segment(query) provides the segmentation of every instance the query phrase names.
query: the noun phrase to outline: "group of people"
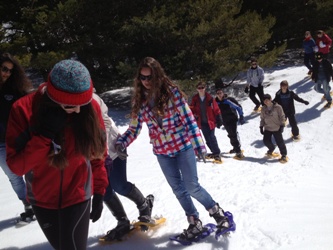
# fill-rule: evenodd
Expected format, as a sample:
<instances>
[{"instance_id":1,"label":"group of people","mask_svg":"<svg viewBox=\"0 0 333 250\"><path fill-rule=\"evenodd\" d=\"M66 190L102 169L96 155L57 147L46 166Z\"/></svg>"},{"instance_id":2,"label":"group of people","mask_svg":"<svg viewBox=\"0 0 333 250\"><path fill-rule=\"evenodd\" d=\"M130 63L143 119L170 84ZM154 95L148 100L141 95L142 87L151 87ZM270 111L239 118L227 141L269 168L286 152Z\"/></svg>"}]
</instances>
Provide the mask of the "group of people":
<instances>
[{"instance_id":1,"label":"group of people","mask_svg":"<svg viewBox=\"0 0 333 250\"><path fill-rule=\"evenodd\" d=\"M145 197L135 185L127 180L126 168L128 155L126 149L140 134L143 123L147 124L152 147L164 176L184 211L190 226L178 236L184 240L192 240L201 235L205 229L192 199L196 199L216 221L218 230L227 230L232 223L219 204L198 181L196 157L211 159L221 164L220 150L215 134L215 129L224 126L232 146L230 153L235 153L238 159L244 158L236 125L245 123L242 107L235 98L227 96L221 88L216 89L215 98L206 91L206 83L201 81L196 86L198 92L192 99L190 106L186 101L186 96L169 78L158 61L151 57L144 58L139 65L135 76L129 127L122 135L108 113L107 107L101 98L94 93L93 81L87 68L80 62L73 60L62 60L55 65L50 72L47 81L34 90L22 67L16 59L8 53L3 53L0 59L0 141L0 165L10 182L25 210L21 215L22 219L35 217L49 242L56 249L86 249L90 218L95 223L102 214L103 204L107 206L118 222L116 227L107 232L102 239L106 241L118 239L130 231L130 222L117 193L131 200L137 205L140 222L153 222L151 217L154 199L152 193ZM263 141L268 150L267 154L271 154L276 148L271 139L273 135L281 154L281 160L286 160L287 152L282 135L286 119L289 121L294 139L298 139L299 131L295 117L294 101L310 104L288 88L288 81L282 81L274 99L263 91L264 72L254 57L247 72L247 83L246 90L258 111L262 105L260 116L260 131L263 135ZM333 77L332 66L320 51L311 68L316 91L324 91L327 102L331 103L329 80ZM200 131L211 153L207 154L206 147Z\"/></svg>"},{"instance_id":2,"label":"group of people","mask_svg":"<svg viewBox=\"0 0 333 250\"><path fill-rule=\"evenodd\" d=\"M126 179L126 149L139 135L143 123L147 123L154 152L164 175L186 215L190 226L178 236L184 240L192 240L200 236L205 231L192 197L199 201L216 222L219 231L228 229L231 223L217 201L199 184L197 170L196 155L205 155L206 149L193 114L185 99L185 95L167 76L158 61L150 57L144 58L140 64L134 82L134 93L132 101L131 121L127 130L121 135L108 113L106 105L94 92L93 83L88 70L82 63L74 60L62 60L53 67L46 82L40 85L37 90L32 90L30 81L26 78L23 69L11 55L3 54L0 62L1 70L1 108L1 126L2 143L1 152L1 164L19 198L25 206L25 215L35 216L44 234L54 249L86 249L90 218L94 223L100 218L104 202L119 223L103 237L104 241L119 239L130 230L130 222L116 193L127 197L136 204L139 212L139 220L143 222L152 222L151 214L154 200L154 195L144 196L136 186ZM15 177L21 181L12 181ZM29 208L31 213L27 214Z\"/></svg>"}]
</instances>

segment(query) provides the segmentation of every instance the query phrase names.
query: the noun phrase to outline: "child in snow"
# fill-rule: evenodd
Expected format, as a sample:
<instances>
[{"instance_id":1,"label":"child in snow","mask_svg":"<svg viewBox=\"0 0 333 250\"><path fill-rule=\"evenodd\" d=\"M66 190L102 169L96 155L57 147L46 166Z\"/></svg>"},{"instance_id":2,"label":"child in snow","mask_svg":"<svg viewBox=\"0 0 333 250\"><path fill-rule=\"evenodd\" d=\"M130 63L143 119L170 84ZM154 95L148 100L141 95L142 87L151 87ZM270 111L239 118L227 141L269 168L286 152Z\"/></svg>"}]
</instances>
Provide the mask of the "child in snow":
<instances>
[{"instance_id":1,"label":"child in snow","mask_svg":"<svg viewBox=\"0 0 333 250\"><path fill-rule=\"evenodd\" d=\"M238 116L239 114L239 121L242 126L245 122L243 114L242 106L238 103L236 99L232 97L228 97L221 89L217 89L216 93L217 95L215 99L221 111L223 123L224 128L226 129L229 139L230 137L230 142L233 148L229 153L236 153L236 157L241 159L245 157L241 151L241 146L239 136L237 130Z\"/></svg>"},{"instance_id":2,"label":"child in snow","mask_svg":"<svg viewBox=\"0 0 333 250\"><path fill-rule=\"evenodd\" d=\"M195 152L199 157L204 157L206 150L194 117L188 105L185 100L184 95L180 90L169 78L166 74L158 61L150 57L146 57L140 64L134 82L134 88L132 104L131 120L129 127L118 139L116 147L119 156L125 157L128 155L122 151L127 147L137 138L141 130L143 123L147 123L149 131L150 140L153 146L153 151L156 156L164 175L185 212L190 226L179 237L185 240L192 240L201 235L204 229L197 210L195 207L191 197L193 197L199 201L216 221L219 230L223 230L228 229L231 223L220 206L203 187L199 184L197 170Z\"/></svg>"},{"instance_id":3,"label":"child in snow","mask_svg":"<svg viewBox=\"0 0 333 250\"><path fill-rule=\"evenodd\" d=\"M109 230L105 236L100 239L104 241L120 240L126 234L130 232L130 221L127 216L122 204L116 193L116 192L129 199L135 203L139 211L139 220L143 222L149 222L151 219L152 204L154 196L150 195L145 199L140 190L133 184L127 180L127 159L118 155L115 149L115 143L120 133L115 123L108 115L108 108L102 99L98 95L94 93L93 98L100 104L107 135L108 155L105 161L105 165L108 173L109 183L104 198L104 203L118 221L117 226L113 229Z\"/></svg>"},{"instance_id":4,"label":"child in snow","mask_svg":"<svg viewBox=\"0 0 333 250\"><path fill-rule=\"evenodd\" d=\"M299 138L299 129L297 125L297 122L295 118L295 109L294 100L303 103L308 106L309 102L304 100L301 98L294 92L288 88L288 81L284 80L280 83L280 90L276 92L276 93L275 97L273 101L281 105L283 109L285 116L285 118L289 120L289 125L290 123L293 139L298 140Z\"/></svg>"},{"instance_id":5,"label":"child in snow","mask_svg":"<svg viewBox=\"0 0 333 250\"><path fill-rule=\"evenodd\" d=\"M283 135L282 134L284 129L285 123L285 115L282 108L278 103L272 102L272 97L268 94L264 94L264 105L261 111L260 116L260 131L263 136L263 141L265 145L268 149L267 154L269 156L273 155L273 152L276 146L272 142L272 135L274 138L280 151L281 157L280 161L287 161L287 149L283 139Z\"/></svg>"}]
</instances>

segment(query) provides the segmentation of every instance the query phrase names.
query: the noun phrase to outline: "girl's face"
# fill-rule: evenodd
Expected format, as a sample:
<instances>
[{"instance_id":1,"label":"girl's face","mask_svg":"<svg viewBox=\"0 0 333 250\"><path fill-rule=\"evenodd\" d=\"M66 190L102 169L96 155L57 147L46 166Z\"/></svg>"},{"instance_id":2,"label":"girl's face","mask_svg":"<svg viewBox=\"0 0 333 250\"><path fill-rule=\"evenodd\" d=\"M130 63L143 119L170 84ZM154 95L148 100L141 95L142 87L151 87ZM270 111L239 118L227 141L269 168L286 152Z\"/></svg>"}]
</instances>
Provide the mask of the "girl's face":
<instances>
[{"instance_id":1,"label":"girl's face","mask_svg":"<svg viewBox=\"0 0 333 250\"><path fill-rule=\"evenodd\" d=\"M80 113L80 107L79 105L75 106L71 106L63 105L62 104L60 105L62 109L64 109L67 114L70 114L75 112L76 113Z\"/></svg>"},{"instance_id":2,"label":"girl's face","mask_svg":"<svg viewBox=\"0 0 333 250\"><path fill-rule=\"evenodd\" d=\"M151 69L149 68L144 67L146 68L142 68L140 72L139 78L141 81L141 82L145 88L149 90L150 88L151 90L151 78L152 80Z\"/></svg>"},{"instance_id":3,"label":"girl's face","mask_svg":"<svg viewBox=\"0 0 333 250\"><path fill-rule=\"evenodd\" d=\"M0 82L5 83L11 75L13 71L14 66L13 63L6 61L7 62L3 62L0 68L1 72L0 70Z\"/></svg>"},{"instance_id":4,"label":"girl's face","mask_svg":"<svg viewBox=\"0 0 333 250\"><path fill-rule=\"evenodd\" d=\"M265 98L264 103L266 106L271 106L272 104L272 103L271 99L266 99Z\"/></svg>"}]
</instances>

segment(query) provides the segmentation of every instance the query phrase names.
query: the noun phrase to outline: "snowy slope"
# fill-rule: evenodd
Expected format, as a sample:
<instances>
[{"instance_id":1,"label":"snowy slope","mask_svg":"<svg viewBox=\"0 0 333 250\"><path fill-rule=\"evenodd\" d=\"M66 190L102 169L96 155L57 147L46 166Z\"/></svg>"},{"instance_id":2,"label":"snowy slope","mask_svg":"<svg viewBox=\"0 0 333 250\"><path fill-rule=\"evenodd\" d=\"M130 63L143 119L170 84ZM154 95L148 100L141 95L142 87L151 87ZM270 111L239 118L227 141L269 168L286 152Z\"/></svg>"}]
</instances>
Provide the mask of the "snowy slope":
<instances>
[{"instance_id":1,"label":"snowy slope","mask_svg":"<svg viewBox=\"0 0 333 250\"><path fill-rule=\"evenodd\" d=\"M331 161L333 109L323 110L325 102L321 100L322 95L313 91L313 84L306 75L307 69L303 67L291 67L265 73L266 81L272 84L264 90L273 96L279 88L279 83L283 80L288 80L292 90L311 103L307 106L295 101L298 122L302 139L298 142L293 142L290 137L291 131L289 126L283 131L290 161L284 165L275 160L268 160L263 157L267 150L262 143L262 137L259 131L259 115L250 114L254 106L249 98L241 100L247 122L243 126L239 126L239 133L246 158L242 161L233 160L232 155L225 154L222 165L198 163L199 181L223 208L232 212L237 226L237 231L224 241L216 241L214 237L208 237L201 243L185 248L205 250L218 249L243 250L292 250L299 249L324 250L333 249L333 170ZM165 180L149 143L147 127L144 126L142 133L128 149L128 179L137 185L145 195L152 193L155 197L153 214L163 215L168 219L165 224L147 233L136 232L126 241L111 245L102 245L98 243L98 238L116 225L116 221L106 207L100 220L90 225L88 244L88 249L186 249L169 242L168 238L188 227L185 215L178 202ZM0 170L0 198L1 202L0 215L0 249L51 249L37 222L21 228L15 228L13 220L22 210L22 205L15 196L4 173ZM215 131L222 152L227 152L232 148L224 129ZM131 221L138 217L136 206L126 198L120 197ZM110 110L110 114L123 131L128 127L124 123L126 113ZM194 200L203 223L213 222L213 220L198 202Z\"/></svg>"}]
</instances>

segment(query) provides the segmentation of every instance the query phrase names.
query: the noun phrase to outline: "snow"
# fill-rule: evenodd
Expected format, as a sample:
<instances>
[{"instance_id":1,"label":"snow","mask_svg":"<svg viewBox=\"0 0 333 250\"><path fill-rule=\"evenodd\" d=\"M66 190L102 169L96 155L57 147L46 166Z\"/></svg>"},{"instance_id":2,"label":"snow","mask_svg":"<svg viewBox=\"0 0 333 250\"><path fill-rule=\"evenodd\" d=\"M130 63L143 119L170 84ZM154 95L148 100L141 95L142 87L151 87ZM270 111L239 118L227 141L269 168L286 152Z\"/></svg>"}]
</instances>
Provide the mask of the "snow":
<instances>
[{"instance_id":1,"label":"snow","mask_svg":"<svg viewBox=\"0 0 333 250\"><path fill-rule=\"evenodd\" d=\"M230 154L224 154L222 165L216 165L209 163L198 163L199 182L224 209L233 213L237 228L235 233L231 233L230 237L217 241L211 235L200 243L194 244L187 249L274 250L290 250L301 249L322 250L333 249L333 180L333 169L331 163L331 150L333 131L333 109L324 110L322 96L313 90L313 82L306 76L307 70L304 66L273 70L265 73L266 82L272 84L264 90L273 96L279 88L279 83L283 80L288 80L291 89L310 102L309 106L295 102L298 123L302 140L298 142L291 141L291 130L289 125L285 128L284 137L287 146L289 162L281 165L277 160L265 159L264 155L267 150L262 141L262 137L259 131L259 114L250 114L254 106L249 97L240 100L244 110L246 123L239 127L239 133L246 158L242 161L234 160ZM100 221L90 224L88 244L88 249L186 249L167 240L172 235L179 233L188 226L185 214L162 174L149 142L147 129L145 125L140 136L128 149L128 180L134 183L146 195L152 193L155 197L153 214L162 215L167 218L166 223L145 233L138 231L132 234L128 240L110 245L101 245L97 239L116 225L116 221L105 206ZM1 202L0 223L0 249L51 249L37 222L33 222L27 226L16 228L14 221L23 208L13 191L4 173L0 170L0 198ZM110 110L110 114L123 133L127 127L126 112ZM222 152L228 152L231 148L225 129L217 129L216 134ZM120 196L129 218L134 221L138 216L138 211L134 203ZM194 201L203 223L214 222L202 205ZM241 81L240 86L246 83Z\"/></svg>"}]
</instances>

